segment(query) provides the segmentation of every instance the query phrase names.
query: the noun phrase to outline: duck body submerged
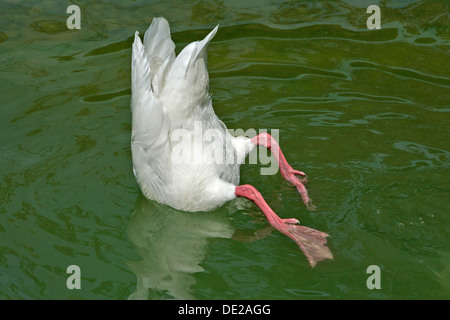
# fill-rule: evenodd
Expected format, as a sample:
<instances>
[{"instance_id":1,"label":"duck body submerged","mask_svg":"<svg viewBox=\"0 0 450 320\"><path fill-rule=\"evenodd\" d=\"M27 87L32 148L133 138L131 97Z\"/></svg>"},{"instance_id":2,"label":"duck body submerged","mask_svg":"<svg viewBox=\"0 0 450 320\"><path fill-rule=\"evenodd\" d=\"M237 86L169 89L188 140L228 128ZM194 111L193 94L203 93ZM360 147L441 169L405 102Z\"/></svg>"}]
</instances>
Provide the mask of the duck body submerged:
<instances>
[{"instance_id":1,"label":"duck body submerged","mask_svg":"<svg viewBox=\"0 0 450 320\"><path fill-rule=\"evenodd\" d=\"M240 146L246 143L251 148L250 139L243 137L236 138L229 134L226 127L214 112L209 91L209 78L206 66L207 45L217 31L217 27L203 40L189 44L175 59L174 48L175 46L170 37L169 25L164 18L155 18L144 36L144 45L136 32L133 48L132 73L132 155L134 172L143 194L148 198L184 211L209 211L234 198L234 188L239 182L239 165L245 158L245 154L239 154L236 144ZM218 153L223 155L223 161L214 161ZM209 134L209 139L204 137Z\"/></svg>"},{"instance_id":2,"label":"duck body submerged","mask_svg":"<svg viewBox=\"0 0 450 320\"><path fill-rule=\"evenodd\" d=\"M274 157L278 162L282 176L296 187L308 207L311 203L306 190L297 176L305 176L303 172L294 170L287 163L276 141L269 134L261 134L253 138L231 136L225 125L214 112L209 91L209 78L207 68L207 46L218 30L216 26L203 40L190 43L176 57L174 51L175 45L171 39L169 23L163 18L154 18L144 37L144 44L136 31L132 52L132 96L131 100L132 122L132 133L131 144L134 174L142 192L145 197L184 211L210 211L239 196L246 197L257 204L274 227L294 240L306 254L310 263L314 266L316 262L333 256L326 246L326 233L297 225L298 219L281 219L273 212L256 189L249 185L239 186L239 175L240 167L249 152L259 145L270 149ZM311 241L315 242L313 252L309 249Z\"/></svg>"}]
</instances>

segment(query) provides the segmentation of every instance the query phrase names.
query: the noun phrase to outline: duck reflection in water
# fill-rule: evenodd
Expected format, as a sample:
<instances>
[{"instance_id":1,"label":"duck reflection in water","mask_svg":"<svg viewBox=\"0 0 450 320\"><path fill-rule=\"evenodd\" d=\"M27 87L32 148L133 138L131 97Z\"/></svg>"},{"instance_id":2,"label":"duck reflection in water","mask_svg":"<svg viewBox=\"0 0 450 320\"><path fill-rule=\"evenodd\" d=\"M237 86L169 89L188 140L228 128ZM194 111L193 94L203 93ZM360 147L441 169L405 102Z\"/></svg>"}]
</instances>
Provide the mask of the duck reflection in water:
<instances>
[{"instance_id":1,"label":"duck reflection in water","mask_svg":"<svg viewBox=\"0 0 450 320\"><path fill-rule=\"evenodd\" d=\"M135 209L127 233L136 250L141 257L142 261L129 261L128 265L137 278L136 290L130 295L128 299L156 299L161 298L194 299L191 293L191 286L195 284L194 273L204 271L200 265L204 258L207 249L208 239L213 238L232 238L234 231L227 214L222 211L218 212L203 212L195 213L183 212L147 199L141 195L137 198Z\"/></svg>"},{"instance_id":2,"label":"duck reflection in water","mask_svg":"<svg viewBox=\"0 0 450 320\"><path fill-rule=\"evenodd\" d=\"M192 274L204 271L201 264L208 249L208 240L212 238L227 238L244 242L262 239L273 231L273 227L267 224L255 231L235 230L230 221L226 210L207 212L190 213L176 210L170 207L145 198L140 194L137 199L134 212L127 230L127 234L140 257L141 261L128 261L127 265L136 276L137 282L135 291L130 295L128 299L195 299L190 288L197 282ZM235 212L236 206L246 206L246 204L236 200L236 203L230 205L230 214Z\"/></svg>"}]
</instances>

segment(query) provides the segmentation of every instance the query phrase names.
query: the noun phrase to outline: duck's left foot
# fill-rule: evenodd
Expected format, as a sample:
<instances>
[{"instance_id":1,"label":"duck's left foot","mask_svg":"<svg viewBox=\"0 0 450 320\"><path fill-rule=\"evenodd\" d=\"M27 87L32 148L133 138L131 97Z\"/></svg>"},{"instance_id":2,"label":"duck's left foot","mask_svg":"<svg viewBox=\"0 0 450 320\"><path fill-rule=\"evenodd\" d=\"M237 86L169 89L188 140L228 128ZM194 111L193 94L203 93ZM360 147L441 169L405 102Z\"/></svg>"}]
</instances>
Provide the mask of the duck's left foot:
<instances>
[{"instance_id":1,"label":"duck's left foot","mask_svg":"<svg viewBox=\"0 0 450 320\"><path fill-rule=\"evenodd\" d=\"M253 201L263 212L267 218L269 223L276 229L290 238L295 241L307 257L310 264L313 268L319 261L326 259L332 259L333 255L327 246L327 240L328 234L314 229L299 225L299 221L295 218L285 219L280 218L267 204L260 193L251 185L243 185L235 187L235 195L239 197L245 197Z\"/></svg>"},{"instance_id":2,"label":"duck's left foot","mask_svg":"<svg viewBox=\"0 0 450 320\"><path fill-rule=\"evenodd\" d=\"M291 219L280 219L278 220L275 214L273 214L273 219L269 219L269 221L273 227L296 242L307 258L311 266L313 267L320 261L327 259L333 259L333 256L327 245L327 240L328 234L324 232L314 229L299 225L299 221L295 218Z\"/></svg>"},{"instance_id":3,"label":"duck's left foot","mask_svg":"<svg viewBox=\"0 0 450 320\"><path fill-rule=\"evenodd\" d=\"M288 224L297 224L301 223L297 220L298 219L292 218L288 219L282 219L283 223Z\"/></svg>"},{"instance_id":4,"label":"duck's left foot","mask_svg":"<svg viewBox=\"0 0 450 320\"><path fill-rule=\"evenodd\" d=\"M306 256L311 266L313 267L320 261L327 259L333 259L333 256L327 245L327 239L328 235L324 232L303 226L295 224L282 224L277 226L278 230L296 242L297 244Z\"/></svg>"}]
</instances>

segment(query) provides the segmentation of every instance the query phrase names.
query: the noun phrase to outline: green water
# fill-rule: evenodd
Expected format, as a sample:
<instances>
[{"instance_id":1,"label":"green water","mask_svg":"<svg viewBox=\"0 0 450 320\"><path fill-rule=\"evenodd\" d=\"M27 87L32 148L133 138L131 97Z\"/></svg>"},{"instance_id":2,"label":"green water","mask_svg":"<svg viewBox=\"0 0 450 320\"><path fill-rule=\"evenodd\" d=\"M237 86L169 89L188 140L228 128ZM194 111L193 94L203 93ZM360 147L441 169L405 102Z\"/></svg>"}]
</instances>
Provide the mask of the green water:
<instances>
[{"instance_id":1,"label":"green water","mask_svg":"<svg viewBox=\"0 0 450 320\"><path fill-rule=\"evenodd\" d=\"M81 30L68 30L66 25L68 1L0 1L0 299L125 299L129 298L262 299L450 299L449 200L450 191L449 98L449 9L446 1L223 1L73 1L81 7ZM189 214L143 199L132 173L130 145L131 115L129 108L131 43L136 30L143 34L154 16L164 16L170 22L177 53L189 42L203 38L217 23L221 26L209 49L210 88L216 113L231 128L279 129L280 146L292 166L309 174L308 190L318 210L308 212L295 189L283 181L280 175L260 176L261 165L243 165L240 182L254 185L282 218L298 218L302 224L331 234L328 244L335 257L312 268L293 241L270 228L258 207L247 201L233 201L213 212ZM373 3L381 7L381 30L368 30L366 8ZM81 290L68 290L66 268L77 264L81 271ZM379 265L381 289L369 290L366 284L368 266Z\"/></svg>"}]
</instances>

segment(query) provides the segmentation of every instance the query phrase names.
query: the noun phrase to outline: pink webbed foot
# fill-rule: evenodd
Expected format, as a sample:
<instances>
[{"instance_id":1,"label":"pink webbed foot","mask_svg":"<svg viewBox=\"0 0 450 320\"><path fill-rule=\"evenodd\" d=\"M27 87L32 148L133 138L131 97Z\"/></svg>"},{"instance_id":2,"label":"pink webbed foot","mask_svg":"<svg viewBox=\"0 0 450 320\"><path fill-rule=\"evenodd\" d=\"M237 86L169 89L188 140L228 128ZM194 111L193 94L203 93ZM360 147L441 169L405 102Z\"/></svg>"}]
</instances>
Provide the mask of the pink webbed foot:
<instances>
[{"instance_id":1,"label":"pink webbed foot","mask_svg":"<svg viewBox=\"0 0 450 320\"><path fill-rule=\"evenodd\" d=\"M289 218L291 219L281 219L283 223L288 224L299 224L299 221L298 220L294 218Z\"/></svg>"},{"instance_id":2,"label":"pink webbed foot","mask_svg":"<svg viewBox=\"0 0 450 320\"><path fill-rule=\"evenodd\" d=\"M279 226L277 229L278 230L296 242L307 258L311 266L313 267L320 261L327 259L333 259L333 256L327 245L327 240L325 239L329 236L328 234L314 229L299 225L285 223L285 224Z\"/></svg>"},{"instance_id":3,"label":"pink webbed foot","mask_svg":"<svg viewBox=\"0 0 450 320\"><path fill-rule=\"evenodd\" d=\"M315 207L312 202L304 185L307 183L306 175L303 171L294 170L288 163L275 139L271 135L267 133L262 134L258 135L251 139L251 142L256 145L260 145L265 147L270 150L271 150L272 154L278 163L280 170L280 172L284 179L288 181L295 186L302 197L303 201L309 210L314 210ZM297 177L301 176L302 178Z\"/></svg>"},{"instance_id":4,"label":"pink webbed foot","mask_svg":"<svg viewBox=\"0 0 450 320\"><path fill-rule=\"evenodd\" d=\"M306 256L311 266L313 267L320 261L327 259L333 259L333 255L327 246L327 240L328 234L314 229L298 225L298 220L294 218L286 219L281 219L267 204L260 193L251 185L244 185L236 187L235 192L236 196L240 196L245 197L253 201L263 212L267 218L269 223L276 229L290 238L295 241Z\"/></svg>"},{"instance_id":5,"label":"pink webbed foot","mask_svg":"<svg viewBox=\"0 0 450 320\"><path fill-rule=\"evenodd\" d=\"M314 229L299 225L298 219L281 219L274 213L273 219L269 221L273 227L296 242L307 258L311 266L313 267L320 261L327 259L333 259L333 255L327 246L327 240L328 234Z\"/></svg>"}]
</instances>

